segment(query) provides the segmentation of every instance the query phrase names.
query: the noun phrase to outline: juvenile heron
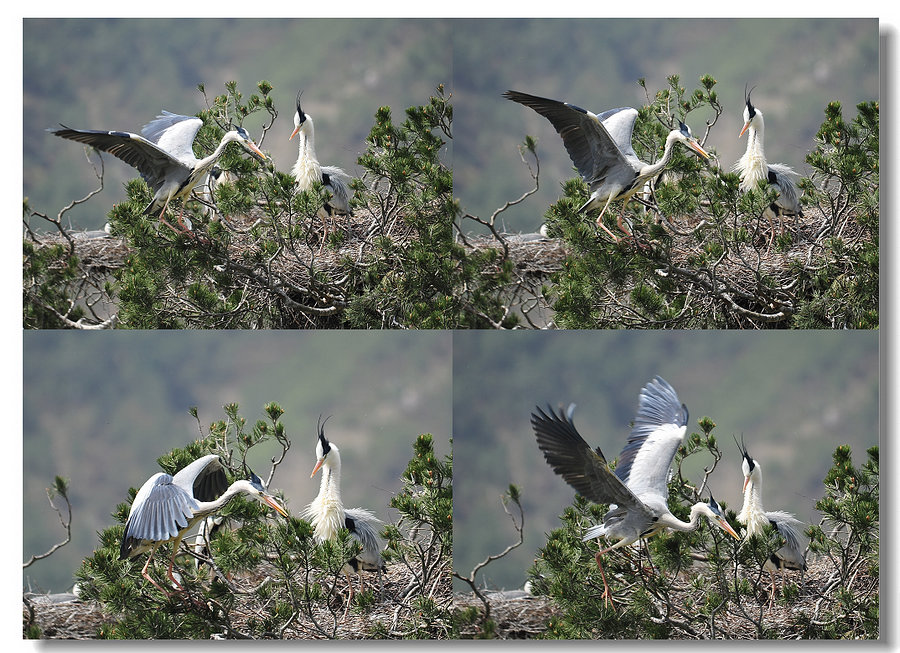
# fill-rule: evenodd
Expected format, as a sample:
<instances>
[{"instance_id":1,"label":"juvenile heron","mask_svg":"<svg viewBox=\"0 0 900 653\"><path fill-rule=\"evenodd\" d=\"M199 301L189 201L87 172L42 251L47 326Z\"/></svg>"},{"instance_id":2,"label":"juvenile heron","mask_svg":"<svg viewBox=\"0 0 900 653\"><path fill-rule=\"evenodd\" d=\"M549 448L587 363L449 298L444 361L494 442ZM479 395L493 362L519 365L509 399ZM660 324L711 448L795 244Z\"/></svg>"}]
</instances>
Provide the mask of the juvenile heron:
<instances>
[{"instance_id":1,"label":"juvenile heron","mask_svg":"<svg viewBox=\"0 0 900 653\"><path fill-rule=\"evenodd\" d=\"M314 537L319 543L336 539L341 528L346 528L353 539L361 545L361 552L346 562L342 570L347 576L350 589L347 604L348 609L353 596L353 585L349 578L350 571L358 573L361 593L363 589L362 571L377 571L380 579L385 567L381 556L378 531L383 522L370 511L363 508L344 508L340 493L341 459L337 445L327 439L324 433L324 423L320 417L317 426L316 462L311 474L310 479L321 469L322 473L319 492L315 499L306 507L301 516L310 522L314 529Z\"/></svg>"},{"instance_id":2,"label":"juvenile heron","mask_svg":"<svg viewBox=\"0 0 900 653\"><path fill-rule=\"evenodd\" d=\"M743 113L744 123L738 138L748 133L747 149L743 155L733 166L733 171L739 173L741 182L740 187L743 192L756 189L761 181L765 180L778 194L775 200L764 209L763 217L767 218L772 229L769 241L769 247L774 239L774 219L778 218L783 230L783 216L803 217L799 192L792 178L799 174L786 164L767 163L764 151L764 121L762 112L753 105L750 100L752 89L745 93L745 105Z\"/></svg>"},{"instance_id":3,"label":"juvenile heron","mask_svg":"<svg viewBox=\"0 0 900 653\"><path fill-rule=\"evenodd\" d=\"M315 153L315 136L313 120L301 107L300 98L302 92L298 92L294 120L294 129L288 140L298 135L299 149L298 158L291 171L297 183L297 190L302 191L311 189L314 183L320 183L330 192L331 198L323 205L325 229L322 240L323 247L328 229L328 218L334 215L351 215L349 182L351 178L344 170L335 166L321 166Z\"/></svg>"},{"instance_id":4,"label":"juvenile heron","mask_svg":"<svg viewBox=\"0 0 900 653\"><path fill-rule=\"evenodd\" d=\"M602 555L668 529L683 531L696 530L701 514L738 540L738 535L727 522L719 506L711 496L709 502L698 502L691 507L689 522L682 522L669 511L667 504L668 493L667 479L673 458L686 432L688 410L668 383L658 376L641 390L638 411L630 434L614 472L610 468L600 448L592 449L576 430L572 419L574 403L565 413L548 408L549 415L539 408L530 418L539 446L551 468L582 496L598 504L611 504L601 524L590 527L583 537L584 541L602 536L618 540L615 544L599 551L595 556L604 584L604 598L608 606L612 598L601 563Z\"/></svg>"},{"instance_id":5,"label":"juvenile heron","mask_svg":"<svg viewBox=\"0 0 900 653\"><path fill-rule=\"evenodd\" d=\"M224 469L217 455L209 454L194 461L172 476L162 472L154 474L141 487L132 503L120 549L120 560L135 557L145 552L150 552L141 574L165 595L170 594L150 577L147 570L154 552L163 544L173 541L173 549L168 568L168 576L179 590L183 589L173 574L173 564L181 540L194 525L217 511L239 494L246 494L268 505L282 515L288 515L276 499L267 491L258 477L251 473L250 480L238 480L228 486Z\"/></svg>"},{"instance_id":6,"label":"juvenile heron","mask_svg":"<svg viewBox=\"0 0 900 653\"><path fill-rule=\"evenodd\" d=\"M685 123L679 122L678 129L671 130L666 140L663 155L656 163L648 164L639 160L632 147L632 133L638 113L635 108L625 107L596 114L569 103L535 96L508 89L502 96L531 108L548 119L562 138L566 149L576 168L587 184L591 193L590 198L578 209L578 213L587 213L603 206L597 218L597 225L609 234L616 243L620 240L602 223L602 218L612 201L622 199L624 204L616 222L620 230L630 236L630 231L622 224L627 201L635 194L642 191L646 182L656 177L668 165L675 142L679 142L705 158L710 158Z\"/></svg>"},{"instance_id":7,"label":"juvenile heron","mask_svg":"<svg viewBox=\"0 0 900 653\"><path fill-rule=\"evenodd\" d=\"M187 199L195 186L205 179L230 142L237 142L249 152L263 160L267 157L257 146L243 127L236 127L225 134L217 148L207 157L198 160L193 152L192 144L203 122L200 118L175 114L164 110L157 118L144 126L140 135L122 131L82 130L65 127L47 130L60 137L79 142L109 153L136 168L153 193L153 200L144 211L145 215L154 213L161 208L159 220L177 232L163 217L170 201L180 198ZM182 218L184 208L183 204L178 219L182 232L190 233Z\"/></svg>"},{"instance_id":8,"label":"juvenile heron","mask_svg":"<svg viewBox=\"0 0 900 653\"><path fill-rule=\"evenodd\" d=\"M775 571L780 570L783 574L785 569L801 571L801 583L807 567L805 553L808 541L803 532L805 525L792 514L785 511L766 511L763 507L761 499L762 474L760 464L750 456L742 441L739 445L743 458L742 463L742 470L744 477L743 490L744 500L742 508L738 516L738 521L746 526L747 536L758 535L765 538L764 528L771 524L785 540L785 545L770 555L764 564L764 569L769 571L771 578L770 607L774 604L775 588Z\"/></svg>"}]
</instances>

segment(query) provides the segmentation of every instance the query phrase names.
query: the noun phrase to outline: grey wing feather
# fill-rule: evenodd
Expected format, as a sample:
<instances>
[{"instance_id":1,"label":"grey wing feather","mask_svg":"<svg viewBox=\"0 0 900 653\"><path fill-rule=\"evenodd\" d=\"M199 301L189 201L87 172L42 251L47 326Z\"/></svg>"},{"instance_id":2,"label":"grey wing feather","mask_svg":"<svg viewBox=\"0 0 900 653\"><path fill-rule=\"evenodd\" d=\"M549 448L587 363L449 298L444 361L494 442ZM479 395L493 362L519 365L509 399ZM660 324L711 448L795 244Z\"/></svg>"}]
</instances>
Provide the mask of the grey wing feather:
<instances>
[{"instance_id":1,"label":"grey wing feather","mask_svg":"<svg viewBox=\"0 0 900 653\"><path fill-rule=\"evenodd\" d=\"M323 184L330 189L332 196L331 205L338 213L349 214L351 213L349 202L350 200L350 191L347 183L351 180L351 176L337 166L322 166L321 170L323 177Z\"/></svg>"},{"instance_id":2,"label":"grey wing feather","mask_svg":"<svg viewBox=\"0 0 900 653\"><path fill-rule=\"evenodd\" d=\"M601 121L609 134L616 143L620 151L628 158L638 159L632 147L632 138L634 125L639 112L630 107L620 107L597 114L597 118Z\"/></svg>"},{"instance_id":3,"label":"grey wing feather","mask_svg":"<svg viewBox=\"0 0 900 653\"><path fill-rule=\"evenodd\" d=\"M615 474L640 498L644 493L651 492L662 498L664 503L668 493L666 487L667 478L672 461L685 433L689 410L679 400L673 388L658 375L641 390L638 410L629 438L621 453Z\"/></svg>"},{"instance_id":4,"label":"grey wing feather","mask_svg":"<svg viewBox=\"0 0 900 653\"><path fill-rule=\"evenodd\" d=\"M228 487L226 475L218 455L214 454L209 454L194 461L175 474L173 482L181 487L198 501L203 502L209 502L218 498Z\"/></svg>"},{"instance_id":5,"label":"grey wing feather","mask_svg":"<svg viewBox=\"0 0 900 653\"><path fill-rule=\"evenodd\" d=\"M173 477L160 473L146 495L140 503L137 496L126 524L125 538L136 540L164 541L177 536L180 530L186 528L198 504L184 489L173 483Z\"/></svg>"},{"instance_id":6,"label":"grey wing feather","mask_svg":"<svg viewBox=\"0 0 900 653\"><path fill-rule=\"evenodd\" d=\"M504 96L534 110L548 119L562 138L567 151L577 170L589 185L603 181L610 169L626 166L633 167L620 150L615 139L611 136L598 118L577 106L555 100L530 95L514 91L506 91Z\"/></svg>"},{"instance_id":7,"label":"grey wing feather","mask_svg":"<svg viewBox=\"0 0 900 653\"><path fill-rule=\"evenodd\" d=\"M804 528L804 524L790 513L783 511L768 511L764 514L770 522L779 532L785 539L786 547L801 552L806 548L807 539L803 533Z\"/></svg>"},{"instance_id":8,"label":"grey wing feather","mask_svg":"<svg viewBox=\"0 0 900 653\"><path fill-rule=\"evenodd\" d=\"M377 532L379 527L383 522L368 510L361 508L345 509L345 525L359 540L363 550L359 557L364 561L376 564L380 561L379 544Z\"/></svg>"},{"instance_id":9,"label":"grey wing feather","mask_svg":"<svg viewBox=\"0 0 900 653\"><path fill-rule=\"evenodd\" d=\"M536 413L531 414L531 422L539 447L551 468L582 496L596 503L613 503L626 510L641 504L634 495L610 470L600 449L594 450L587 444L577 431L572 420L572 411L565 414L560 410L558 414L548 406L549 415L538 407Z\"/></svg>"},{"instance_id":10,"label":"grey wing feather","mask_svg":"<svg viewBox=\"0 0 900 653\"><path fill-rule=\"evenodd\" d=\"M73 129L63 126L63 129L53 129L47 130L60 137L79 142L109 153L137 169L143 179L155 192L159 189L167 172L174 166L184 168L184 164L154 143L139 135L127 132Z\"/></svg>"}]
</instances>

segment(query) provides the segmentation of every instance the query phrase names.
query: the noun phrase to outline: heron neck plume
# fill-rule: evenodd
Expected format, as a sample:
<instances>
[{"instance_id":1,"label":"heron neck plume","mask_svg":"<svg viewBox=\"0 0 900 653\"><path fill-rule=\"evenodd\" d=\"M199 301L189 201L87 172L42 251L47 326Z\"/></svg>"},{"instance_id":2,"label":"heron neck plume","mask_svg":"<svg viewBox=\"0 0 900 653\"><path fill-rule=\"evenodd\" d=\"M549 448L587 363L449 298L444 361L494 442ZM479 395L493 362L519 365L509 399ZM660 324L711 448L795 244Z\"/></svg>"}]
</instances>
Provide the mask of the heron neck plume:
<instances>
[{"instance_id":1,"label":"heron neck plume","mask_svg":"<svg viewBox=\"0 0 900 653\"><path fill-rule=\"evenodd\" d=\"M318 542L335 539L340 529L344 527L344 510L340 493L340 480L341 466L340 455L336 447L332 442L331 450L321 468L320 492L310 505L308 513L312 515L311 523L314 528L314 536Z\"/></svg>"},{"instance_id":2,"label":"heron neck plume","mask_svg":"<svg viewBox=\"0 0 900 653\"><path fill-rule=\"evenodd\" d=\"M747 132L748 142L746 151L737 164L736 168L741 170L741 190L745 191L755 188L760 180L768 179L768 167L765 156L763 143L764 139L764 124L762 114L757 110L756 114L750 123Z\"/></svg>"},{"instance_id":3,"label":"heron neck plume","mask_svg":"<svg viewBox=\"0 0 900 653\"><path fill-rule=\"evenodd\" d=\"M744 499L742 508L738 516L738 521L746 526L748 536L756 534L762 534L765 527L768 522L761 500L761 471L757 462L744 489Z\"/></svg>"},{"instance_id":4,"label":"heron neck plume","mask_svg":"<svg viewBox=\"0 0 900 653\"><path fill-rule=\"evenodd\" d=\"M308 115L298 134L299 150L298 158L292 170L293 175L297 181L299 190L307 190L311 188L314 182L321 182L321 168L315 152L314 135L314 127L312 119Z\"/></svg>"}]
</instances>

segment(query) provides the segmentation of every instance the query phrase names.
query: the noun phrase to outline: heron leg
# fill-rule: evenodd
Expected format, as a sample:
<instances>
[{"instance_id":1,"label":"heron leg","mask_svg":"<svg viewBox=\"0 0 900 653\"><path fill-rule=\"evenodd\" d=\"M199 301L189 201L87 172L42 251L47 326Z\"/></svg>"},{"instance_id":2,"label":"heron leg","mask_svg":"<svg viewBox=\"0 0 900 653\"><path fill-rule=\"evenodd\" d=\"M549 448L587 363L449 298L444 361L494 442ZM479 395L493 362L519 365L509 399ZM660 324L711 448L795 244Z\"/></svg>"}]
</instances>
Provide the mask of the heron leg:
<instances>
[{"instance_id":1,"label":"heron leg","mask_svg":"<svg viewBox=\"0 0 900 653\"><path fill-rule=\"evenodd\" d=\"M604 603L605 607L615 609L611 591L608 585L602 565L601 560L602 555L611 549L607 549L596 553L595 559L601 574L604 585L604 591L602 595L604 599Z\"/></svg>"},{"instance_id":2,"label":"heron leg","mask_svg":"<svg viewBox=\"0 0 900 653\"><path fill-rule=\"evenodd\" d=\"M163 593L166 597L170 597L172 595L149 576L148 569L149 565L152 558L153 553L157 550L155 546L151 551L141 573L143 577L156 587L159 591Z\"/></svg>"},{"instance_id":3,"label":"heron leg","mask_svg":"<svg viewBox=\"0 0 900 653\"><path fill-rule=\"evenodd\" d=\"M606 211L613 199L613 195L610 195L606 203L597 218L597 223L598 227L602 228L612 238L614 242L619 243L619 238L614 234L603 224L602 219ZM621 227L621 217L619 223Z\"/></svg>"}]
</instances>

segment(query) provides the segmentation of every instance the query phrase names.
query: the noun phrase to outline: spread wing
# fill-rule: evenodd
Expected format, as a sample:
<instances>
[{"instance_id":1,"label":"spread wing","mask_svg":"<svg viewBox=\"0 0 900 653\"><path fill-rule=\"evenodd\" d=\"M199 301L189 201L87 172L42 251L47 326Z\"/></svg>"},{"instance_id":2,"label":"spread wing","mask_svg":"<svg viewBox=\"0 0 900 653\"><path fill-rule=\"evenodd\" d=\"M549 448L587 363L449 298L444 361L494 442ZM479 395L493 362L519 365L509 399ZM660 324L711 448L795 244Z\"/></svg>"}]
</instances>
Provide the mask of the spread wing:
<instances>
[{"instance_id":1,"label":"spread wing","mask_svg":"<svg viewBox=\"0 0 900 653\"><path fill-rule=\"evenodd\" d=\"M666 484L672 460L685 434L688 417L687 407L680 402L673 388L658 376L641 390L638 411L626 445L621 453L615 473L635 495L646 501L649 494L661 498L664 506L668 495Z\"/></svg>"},{"instance_id":2,"label":"spread wing","mask_svg":"<svg viewBox=\"0 0 900 653\"><path fill-rule=\"evenodd\" d=\"M510 90L503 93L504 97L529 107L548 119L562 138L567 151L576 168L588 184L602 183L611 172L624 169L633 170L634 166L628 155L634 156L630 143L631 131L638 112L630 108L615 109L601 114L615 126L617 137L612 136L604 125L601 117L574 105ZM627 135L627 150L622 150Z\"/></svg>"},{"instance_id":3,"label":"spread wing","mask_svg":"<svg viewBox=\"0 0 900 653\"><path fill-rule=\"evenodd\" d=\"M197 505L184 489L173 483L173 476L160 472L151 477L141 488L135 498L126 525L121 551L123 557L143 540L156 541L165 541L178 535L179 531L187 527Z\"/></svg>"},{"instance_id":4,"label":"spread wing","mask_svg":"<svg viewBox=\"0 0 900 653\"><path fill-rule=\"evenodd\" d=\"M539 408L531 416L531 421L539 447L551 468L581 495L596 503L615 503L620 509L629 510L641 507L641 503L617 476L611 472L600 449L594 450L587 444L577 431L572 420L573 404L565 415L561 409L558 413L548 406L549 415Z\"/></svg>"}]
</instances>

